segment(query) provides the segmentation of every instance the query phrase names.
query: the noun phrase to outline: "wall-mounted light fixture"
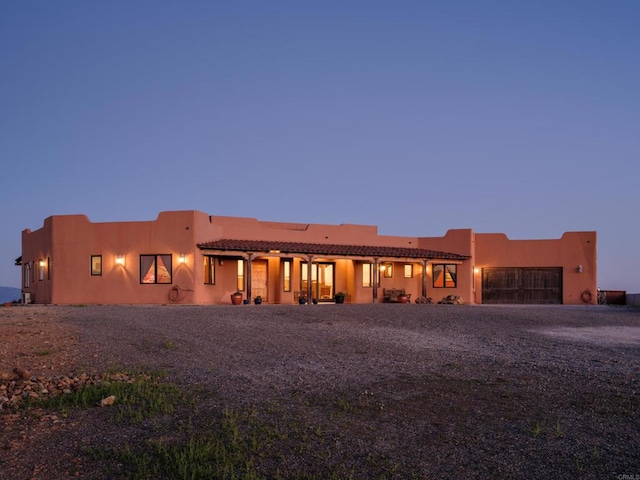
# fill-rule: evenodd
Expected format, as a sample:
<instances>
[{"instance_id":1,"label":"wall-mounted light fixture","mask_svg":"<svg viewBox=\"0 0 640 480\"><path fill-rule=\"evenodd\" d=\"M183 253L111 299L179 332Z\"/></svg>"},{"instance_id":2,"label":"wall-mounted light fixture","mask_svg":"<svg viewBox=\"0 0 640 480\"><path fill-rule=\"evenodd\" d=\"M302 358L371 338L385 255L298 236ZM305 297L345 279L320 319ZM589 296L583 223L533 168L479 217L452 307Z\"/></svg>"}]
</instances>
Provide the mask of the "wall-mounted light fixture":
<instances>
[{"instance_id":1,"label":"wall-mounted light fixture","mask_svg":"<svg viewBox=\"0 0 640 480\"><path fill-rule=\"evenodd\" d=\"M583 271L583 267L581 264L577 266L576 270L578 273L582 273Z\"/></svg>"},{"instance_id":2,"label":"wall-mounted light fixture","mask_svg":"<svg viewBox=\"0 0 640 480\"><path fill-rule=\"evenodd\" d=\"M220 266L224 265L224 260L221 258L219 258L219 265L222 265Z\"/></svg>"},{"instance_id":3,"label":"wall-mounted light fixture","mask_svg":"<svg viewBox=\"0 0 640 480\"><path fill-rule=\"evenodd\" d=\"M474 267L473 270L474 274L478 274L480 271L481 270L477 267Z\"/></svg>"},{"instance_id":4,"label":"wall-mounted light fixture","mask_svg":"<svg viewBox=\"0 0 640 480\"><path fill-rule=\"evenodd\" d=\"M180 264L184 264L186 261L185 254L180 254L178 260L178 261Z\"/></svg>"},{"instance_id":5,"label":"wall-mounted light fixture","mask_svg":"<svg viewBox=\"0 0 640 480\"><path fill-rule=\"evenodd\" d=\"M39 262L39 266L43 268L44 268L46 264L44 260L40 260Z\"/></svg>"},{"instance_id":6,"label":"wall-mounted light fixture","mask_svg":"<svg viewBox=\"0 0 640 480\"><path fill-rule=\"evenodd\" d=\"M124 255L117 255L115 259L115 264L117 265L124 266L125 264L125 259Z\"/></svg>"}]
</instances>

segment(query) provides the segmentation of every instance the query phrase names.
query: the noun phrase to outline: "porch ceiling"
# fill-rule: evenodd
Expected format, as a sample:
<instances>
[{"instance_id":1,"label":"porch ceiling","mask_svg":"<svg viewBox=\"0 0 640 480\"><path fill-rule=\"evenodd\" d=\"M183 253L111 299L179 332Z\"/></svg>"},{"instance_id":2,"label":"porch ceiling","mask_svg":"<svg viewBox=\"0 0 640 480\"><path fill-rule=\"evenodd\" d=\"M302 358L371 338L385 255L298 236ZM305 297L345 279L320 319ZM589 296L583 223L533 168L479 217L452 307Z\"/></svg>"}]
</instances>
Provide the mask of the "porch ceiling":
<instances>
[{"instance_id":1,"label":"porch ceiling","mask_svg":"<svg viewBox=\"0 0 640 480\"><path fill-rule=\"evenodd\" d=\"M440 259L461 261L471 258L468 256L426 249L402 247L382 246L327 244L258 240L221 239L196 245L202 250L233 251L269 253L277 252L283 254L318 255L353 257L370 257L374 258L387 257L422 259Z\"/></svg>"}]
</instances>

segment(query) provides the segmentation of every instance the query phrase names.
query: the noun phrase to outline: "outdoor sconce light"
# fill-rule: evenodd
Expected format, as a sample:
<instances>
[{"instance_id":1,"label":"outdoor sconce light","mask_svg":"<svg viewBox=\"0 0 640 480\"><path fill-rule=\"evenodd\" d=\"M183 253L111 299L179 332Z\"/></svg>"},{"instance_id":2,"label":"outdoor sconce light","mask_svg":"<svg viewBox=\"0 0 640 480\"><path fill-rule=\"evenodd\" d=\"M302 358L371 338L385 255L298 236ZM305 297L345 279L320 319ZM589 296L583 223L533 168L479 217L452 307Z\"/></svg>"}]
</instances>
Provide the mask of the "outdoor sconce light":
<instances>
[{"instance_id":1,"label":"outdoor sconce light","mask_svg":"<svg viewBox=\"0 0 640 480\"><path fill-rule=\"evenodd\" d=\"M481 270L477 267L474 267L473 270L474 274L478 274L480 271Z\"/></svg>"},{"instance_id":2,"label":"outdoor sconce light","mask_svg":"<svg viewBox=\"0 0 640 480\"><path fill-rule=\"evenodd\" d=\"M577 270L578 273L582 273L583 271L583 267L582 265L578 265L576 270Z\"/></svg>"},{"instance_id":3,"label":"outdoor sconce light","mask_svg":"<svg viewBox=\"0 0 640 480\"><path fill-rule=\"evenodd\" d=\"M43 268L45 267L45 262L44 260L40 260L39 262L39 266Z\"/></svg>"},{"instance_id":4,"label":"outdoor sconce light","mask_svg":"<svg viewBox=\"0 0 640 480\"><path fill-rule=\"evenodd\" d=\"M184 264L186 261L185 254L180 254L178 261L180 264Z\"/></svg>"},{"instance_id":5,"label":"outdoor sconce light","mask_svg":"<svg viewBox=\"0 0 640 480\"><path fill-rule=\"evenodd\" d=\"M125 257L122 255L117 255L115 261L116 265L124 266L125 264Z\"/></svg>"}]
</instances>

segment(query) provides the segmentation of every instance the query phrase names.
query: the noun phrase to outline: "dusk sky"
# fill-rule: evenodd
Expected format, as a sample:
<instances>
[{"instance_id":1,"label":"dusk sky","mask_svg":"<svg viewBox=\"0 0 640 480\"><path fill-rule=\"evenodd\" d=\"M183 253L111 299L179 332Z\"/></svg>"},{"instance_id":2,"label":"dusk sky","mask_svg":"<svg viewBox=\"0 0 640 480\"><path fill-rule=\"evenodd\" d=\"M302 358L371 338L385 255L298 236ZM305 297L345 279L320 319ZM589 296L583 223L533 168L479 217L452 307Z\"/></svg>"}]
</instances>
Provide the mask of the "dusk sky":
<instances>
[{"instance_id":1,"label":"dusk sky","mask_svg":"<svg viewBox=\"0 0 640 480\"><path fill-rule=\"evenodd\" d=\"M40 228L47 216L82 213L94 222L154 220L161 210L199 210L214 215L253 217L263 220L308 223L377 225L381 235L441 236L453 228L470 228L481 233L504 232L511 239L559 238L566 231L598 231L598 287L640 294L640 0L460 1L91 1L4 1L0 5L0 136L2 227L0 231L0 286L20 287L20 269L13 262L21 253L21 231Z\"/></svg>"}]
</instances>

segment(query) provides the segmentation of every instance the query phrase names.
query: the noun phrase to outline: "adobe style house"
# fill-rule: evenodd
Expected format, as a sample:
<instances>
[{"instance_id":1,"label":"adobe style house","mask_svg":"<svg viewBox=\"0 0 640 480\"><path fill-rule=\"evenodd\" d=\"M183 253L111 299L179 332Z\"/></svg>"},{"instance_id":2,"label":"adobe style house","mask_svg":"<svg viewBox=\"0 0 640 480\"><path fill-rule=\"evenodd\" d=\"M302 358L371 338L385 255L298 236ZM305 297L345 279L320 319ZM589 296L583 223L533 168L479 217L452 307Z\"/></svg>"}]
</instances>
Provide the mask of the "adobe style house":
<instances>
[{"instance_id":1,"label":"adobe style house","mask_svg":"<svg viewBox=\"0 0 640 480\"><path fill-rule=\"evenodd\" d=\"M437 302L448 296L458 296L467 304L496 303L541 303L574 304L596 303L596 246L596 232L567 232L560 239L540 240L510 240L503 234L480 234L468 229L449 230L443 237L407 237L379 235L375 226L286 223L205 214L199 211L161 212L155 221L93 223L84 215L62 215L46 218L42 229L22 231L22 256L16 263L22 267L23 297L26 303L53 304L231 304L231 293L239 290L247 300L260 296L265 304L295 304L300 296L318 302L333 302L337 292L345 292L350 303L376 303L388 300L389 290L404 290L413 302L430 298Z\"/></svg>"}]
</instances>

